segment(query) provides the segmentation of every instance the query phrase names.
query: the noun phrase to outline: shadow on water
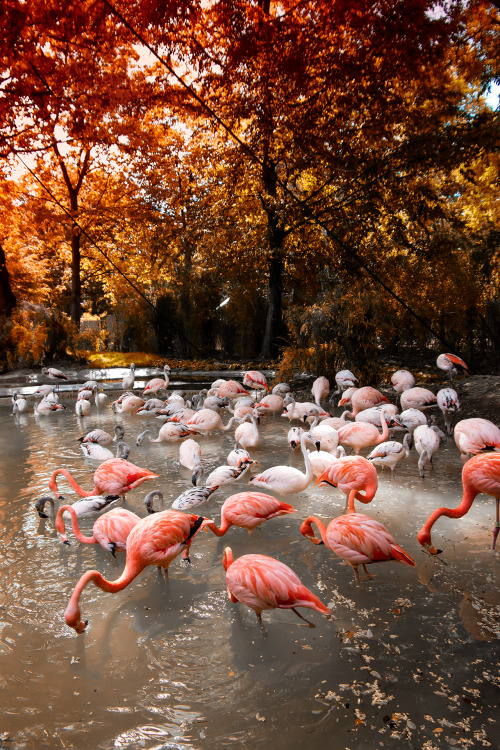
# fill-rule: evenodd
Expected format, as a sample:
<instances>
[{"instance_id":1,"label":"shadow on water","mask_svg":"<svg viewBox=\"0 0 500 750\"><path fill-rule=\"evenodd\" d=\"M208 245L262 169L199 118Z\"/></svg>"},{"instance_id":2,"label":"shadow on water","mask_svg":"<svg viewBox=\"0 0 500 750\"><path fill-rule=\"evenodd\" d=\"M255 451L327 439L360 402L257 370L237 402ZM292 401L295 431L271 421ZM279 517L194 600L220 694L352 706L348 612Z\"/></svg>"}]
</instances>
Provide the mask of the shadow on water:
<instances>
[{"instance_id":1,"label":"shadow on water","mask_svg":"<svg viewBox=\"0 0 500 750\"><path fill-rule=\"evenodd\" d=\"M70 548L60 544L52 516L42 522L34 512L33 501L47 493L47 482L54 468L65 466L85 489L91 489L95 464L84 460L77 438L97 426L111 431L119 421L132 448L130 460L161 475L158 484L169 506L190 484L190 473L180 467L177 444L134 444L138 434L148 427L156 434L160 420L113 415L109 409L79 421L71 408L54 418L12 417L8 405L1 406L0 524L0 694L3 708L0 735L5 748L172 748L212 750L240 746L292 750L320 741L333 750L386 748L450 748L499 747L500 735L495 719L499 684L497 655L500 626L497 555L490 552L495 503L485 496L478 497L468 515L461 520L441 519L432 533L443 551L442 560L427 557L417 544L416 533L435 506L456 507L461 495L461 462L452 440L445 444L435 458L435 470L420 479L414 451L392 476L380 473L377 497L363 511L382 522L417 563L416 569L392 563L373 566L374 578L356 587L352 570L324 546L313 546L298 533L301 521L312 512L327 521L343 512L344 496L333 488L313 488L284 499L296 508L296 514L271 520L250 534L233 526L222 540L201 532L191 547L191 566L178 558L172 563L168 581L154 568L147 568L127 589L112 596L89 584L81 598L82 615L90 622L85 635L77 636L65 624L63 610L81 573L94 568L113 581L122 573L124 553L115 560L98 545L79 545L69 529ZM271 555L288 564L331 609L331 620L313 611L305 613L317 626L310 629L289 610L263 612L264 632L252 611L227 599L221 553L230 544L236 557L253 551ZM259 462L256 472L278 463L304 467L300 452L291 453L286 442L288 420L270 417L262 421L260 446L252 454ZM223 463L233 444L232 432L199 437L206 472ZM251 489L244 482L220 488L198 512L219 522L222 502L233 493ZM127 494L126 506L144 517L143 499L154 483ZM63 477L59 489L70 503L78 499ZM82 531L90 535L94 518L82 519Z\"/></svg>"}]
</instances>

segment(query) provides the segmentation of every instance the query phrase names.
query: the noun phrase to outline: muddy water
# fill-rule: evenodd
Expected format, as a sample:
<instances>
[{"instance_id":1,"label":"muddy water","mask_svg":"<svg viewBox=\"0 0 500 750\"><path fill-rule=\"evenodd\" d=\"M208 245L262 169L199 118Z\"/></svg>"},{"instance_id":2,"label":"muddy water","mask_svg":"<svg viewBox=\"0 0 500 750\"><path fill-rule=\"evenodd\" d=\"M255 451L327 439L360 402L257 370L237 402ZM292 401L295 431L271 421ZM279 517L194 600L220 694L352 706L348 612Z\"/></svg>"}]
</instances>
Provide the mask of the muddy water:
<instances>
[{"instance_id":1,"label":"muddy water","mask_svg":"<svg viewBox=\"0 0 500 750\"><path fill-rule=\"evenodd\" d=\"M432 538L444 552L441 559L430 559L420 550L415 534L436 505L456 506L461 495L461 461L451 440L435 456L435 471L420 480L415 452L390 475L381 473L378 496L363 511L384 523L419 565L414 568L391 562L370 568L376 577L356 588L352 571L324 547L313 546L298 533L301 520L312 512L328 520L342 512L344 500L338 489L309 487L305 492L284 498L296 507L297 514L269 521L252 534L233 527L223 539L200 533L191 547L191 565L175 559L167 582L155 568L147 568L126 590L114 595L87 586L81 600L82 614L90 622L86 633L78 636L64 624L64 611L71 592L83 571L96 568L108 579L118 578L124 566L123 552L115 559L96 545L61 545L51 520L39 520L32 503L47 491L48 476L60 465L69 469L83 488L90 489L96 465L83 458L76 439L97 425L111 432L116 420L124 424L127 441L135 447L135 437L148 426L156 433L161 423L155 419L115 416L108 410L79 421L71 408L75 397L66 393L67 412L49 417L11 416L9 405L0 406L0 706L1 748L155 748L267 748L293 750L320 741L330 750L388 748L463 748L500 746L500 731L494 721L499 689L498 644L500 628L497 556L490 552L495 502L481 495L462 520L440 519ZM317 628L308 628L290 611L264 612L265 634L260 631L254 612L227 599L221 557L225 545L231 545L235 557L252 552L268 553L289 565L332 610L332 620L308 611ZM133 449L128 459L161 475L156 485L170 502L189 486L189 473L178 463L178 444L144 444ZM283 462L303 467L300 453L291 454L286 442L287 420L269 417L261 427L261 446L253 454L263 468ZM229 432L199 438L207 471L223 463L233 443ZM219 507L229 495L248 488L246 484L223 487L199 511L219 522ZM145 516L142 500L154 483L148 483L127 496L127 507ZM71 503L78 498L62 478L59 488ZM90 535L93 518L80 523Z\"/></svg>"}]
</instances>

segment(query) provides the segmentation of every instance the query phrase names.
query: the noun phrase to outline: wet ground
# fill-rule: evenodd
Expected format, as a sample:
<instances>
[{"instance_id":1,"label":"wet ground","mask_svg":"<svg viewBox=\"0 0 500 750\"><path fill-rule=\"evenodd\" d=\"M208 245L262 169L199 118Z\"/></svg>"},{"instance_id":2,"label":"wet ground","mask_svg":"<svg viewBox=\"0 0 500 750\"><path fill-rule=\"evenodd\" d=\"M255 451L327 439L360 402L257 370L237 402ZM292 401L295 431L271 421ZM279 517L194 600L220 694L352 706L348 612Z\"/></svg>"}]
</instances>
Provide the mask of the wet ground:
<instances>
[{"instance_id":1,"label":"wet ground","mask_svg":"<svg viewBox=\"0 0 500 750\"><path fill-rule=\"evenodd\" d=\"M143 499L149 490L158 487L170 503L189 486L189 472L178 464L178 443L135 446L135 437L148 426L156 433L161 423L153 418L114 416L109 409L80 420L73 411L74 395L70 389L61 393L68 410L53 416L35 418L32 413L13 418L7 399L0 406L0 522L2 531L0 539L0 747L20 748L172 748L213 750L239 746L293 750L319 741L331 750L387 748L475 748L500 746L498 722L500 608L498 553L490 552L495 501L481 494L463 520L441 519L434 528L433 540L444 552L438 560L424 555L415 535L435 506L455 507L461 498L461 460L453 441L448 439L434 459L435 469L420 479L415 451L391 474L379 474L379 490L373 502L362 510L382 522L417 563L415 569L395 562L371 566L376 577L356 587L352 570L324 546L313 546L298 533L301 521L312 512L328 520L343 512L344 497L337 489L309 487L305 492L283 498L297 509L296 514L271 520L252 534L232 527L223 539L200 533L191 547L191 566L176 558L167 582L155 568L147 568L125 591L111 595L89 585L80 600L88 631L78 636L64 624L64 609L82 572L95 568L112 580L123 570L124 553L116 559L96 545L80 545L69 532L71 547L61 545L52 520L39 520L33 502L48 491L47 482L54 468L66 466L84 488L90 489L96 464L83 458L77 438L98 425L109 431L120 421L133 448L128 460L159 473L160 479L128 494L126 506L144 516ZM265 633L261 633L254 612L227 599L221 553L230 544L236 557L253 551L270 555L289 565L332 610L332 620L310 611L316 629L307 628L291 611L264 612ZM262 468L286 462L303 469L301 453L291 453L286 441L289 422L279 417L262 420L260 448L252 452ZM224 461L233 444L230 432L198 438L207 472ZM218 522L223 499L250 487L245 482L220 488L198 511ZM78 498L62 478L59 488L71 503ZM94 518L87 518L80 525L89 535Z\"/></svg>"}]
</instances>

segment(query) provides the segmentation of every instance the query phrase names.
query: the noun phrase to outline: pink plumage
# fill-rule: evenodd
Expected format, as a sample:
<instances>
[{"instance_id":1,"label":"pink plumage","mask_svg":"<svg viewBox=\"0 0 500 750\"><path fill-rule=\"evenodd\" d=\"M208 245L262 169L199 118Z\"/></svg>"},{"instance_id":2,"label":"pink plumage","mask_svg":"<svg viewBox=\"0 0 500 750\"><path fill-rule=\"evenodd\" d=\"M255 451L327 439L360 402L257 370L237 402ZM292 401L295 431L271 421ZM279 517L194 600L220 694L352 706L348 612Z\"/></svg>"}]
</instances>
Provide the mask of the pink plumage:
<instances>
[{"instance_id":1,"label":"pink plumage","mask_svg":"<svg viewBox=\"0 0 500 750\"><path fill-rule=\"evenodd\" d=\"M358 570L359 565L363 566L367 577L370 577L366 569L366 564L395 560L411 566L416 566L415 562L397 543L385 527L378 521L360 513L349 513L332 520L326 528L322 521L315 516L311 516L304 521L300 529L301 533L317 545L321 541L336 554L350 564L353 568L356 580L360 582ZM321 535L321 540L316 539L312 527L314 523L317 527Z\"/></svg>"},{"instance_id":2,"label":"pink plumage","mask_svg":"<svg viewBox=\"0 0 500 750\"><path fill-rule=\"evenodd\" d=\"M328 607L321 602L318 597L303 585L298 577L289 567L275 559L264 555L256 554L245 555L234 561L231 548L227 547L224 551L223 565L226 571L226 580L229 599L234 602L240 601L255 611L260 621L262 610L279 608L284 609L291 609L301 617L295 608L302 607L313 609L326 615L330 614Z\"/></svg>"}]
</instances>

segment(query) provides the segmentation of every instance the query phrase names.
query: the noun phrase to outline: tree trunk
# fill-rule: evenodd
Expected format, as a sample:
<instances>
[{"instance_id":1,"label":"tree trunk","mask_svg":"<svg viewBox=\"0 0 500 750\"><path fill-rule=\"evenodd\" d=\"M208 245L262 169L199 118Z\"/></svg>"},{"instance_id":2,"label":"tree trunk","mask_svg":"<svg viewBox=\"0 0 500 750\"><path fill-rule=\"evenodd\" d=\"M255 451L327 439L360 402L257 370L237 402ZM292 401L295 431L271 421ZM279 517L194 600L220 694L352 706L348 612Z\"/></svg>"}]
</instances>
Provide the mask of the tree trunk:
<instances>
[{"instance_id":1,"label":"tree trunk","mask_svg":"<svg viewBox=\"0 0 500 750\"><path fill-rule=\"evenodd\" d=\"M81 303L81 261L80 230L76 225L72 225L71 244L72 262L71 267L72 271L71 282L71 307L70 311L71 319L79 329L82 312Z\"/></svg>"},{"instance_id":2,"label":"tree trunk","mask_svg":"<svg viewBox=\"0 0 500 750\"><path fill-rule=\"evenodd\" d=\"M260 355L260 359L273 359L279 354L279 339L284 336L285 329L282 317L283 279L284 268L283 245L285 234L282 220L278 215L274 207L277 188L277 177L275 165L267 159L261 174L267 194L272 197L272 201L267 205L265 199L261 196L262 203L267 215L267 235L270 252L268 290L268 296L269 300L264 338Z\"/></svg>"},{"instance_id":3,"label":"tree trunk","mask_svg":"<svg viewBox=\"0 0 500 750\"><path fill-rule=\"evenodd\" d=\"M16 298L11 288L10 282L10 278L6 264L6 259L2 245L0 243L0 315L8 317L11 315L12 311L16 305Z\"/></svg>"}]
</instances>

